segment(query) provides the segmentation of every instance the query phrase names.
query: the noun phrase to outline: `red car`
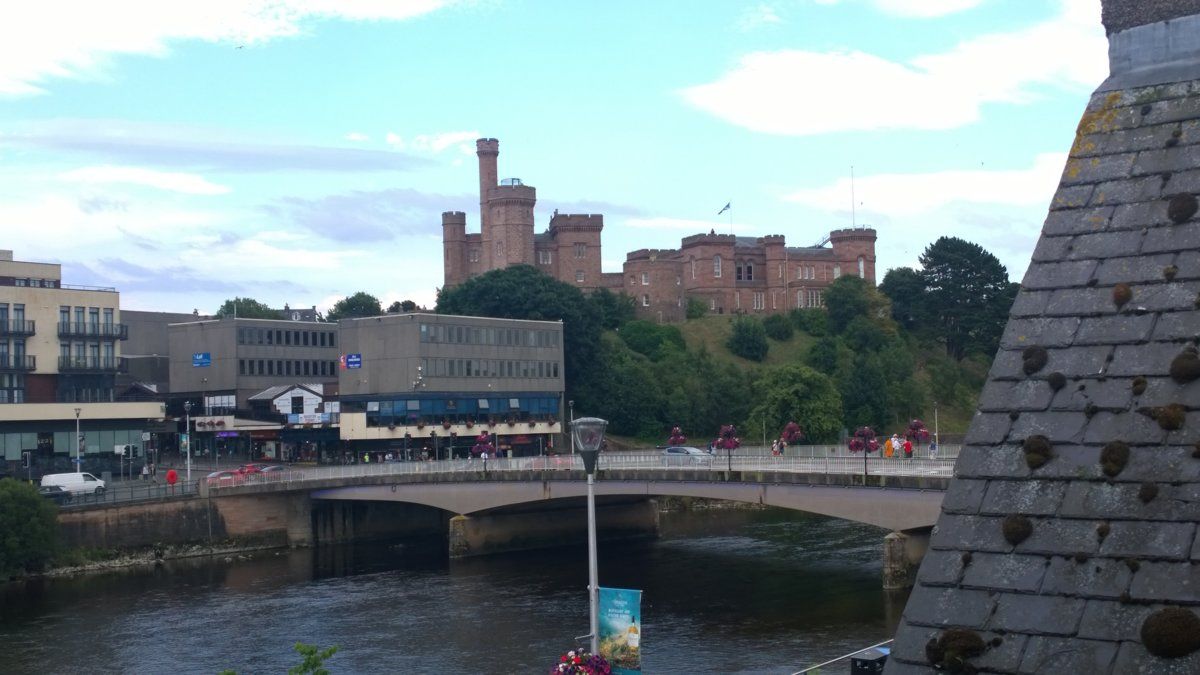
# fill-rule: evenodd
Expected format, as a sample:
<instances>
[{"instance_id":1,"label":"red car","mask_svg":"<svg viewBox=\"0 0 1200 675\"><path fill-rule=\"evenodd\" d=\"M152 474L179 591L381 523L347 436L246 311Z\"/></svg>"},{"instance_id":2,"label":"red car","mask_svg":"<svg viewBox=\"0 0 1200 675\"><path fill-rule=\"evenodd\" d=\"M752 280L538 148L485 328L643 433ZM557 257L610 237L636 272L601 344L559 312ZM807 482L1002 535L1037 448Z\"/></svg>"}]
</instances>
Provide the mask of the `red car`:
<instances>
[{"instance_id":1,"label":"red car","mask_svg":"<svg viewBox=\"0 0 1200 675\"><path fill-rule=\"evenodd\" d=\"M223 470L213 472L207 475L206 481L209 486L217 486L222 487L234 485L241 483L244 474L235 471Z\"/></svg>"},{"instance_id":2,"label":"red car","mask_svg":"<svg viewBox=\"0 0 1200 675\"><path fill-rule=\"evenodd\" d=\"M242 465L235 470L237 474L245 475L261 473L264 469L268 467L269 465L262 463L250 463Z\"/></svg>"}]
</instances>

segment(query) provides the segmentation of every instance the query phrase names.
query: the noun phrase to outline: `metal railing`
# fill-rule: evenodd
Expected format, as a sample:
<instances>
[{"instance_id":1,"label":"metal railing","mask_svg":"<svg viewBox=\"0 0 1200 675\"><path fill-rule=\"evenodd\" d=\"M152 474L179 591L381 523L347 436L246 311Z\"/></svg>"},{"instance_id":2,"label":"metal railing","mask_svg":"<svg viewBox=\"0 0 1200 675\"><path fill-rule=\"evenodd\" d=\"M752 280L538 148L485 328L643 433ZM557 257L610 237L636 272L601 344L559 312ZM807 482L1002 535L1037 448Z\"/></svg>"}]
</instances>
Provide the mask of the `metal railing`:
<instances>
[{"instance_id":1,"label":"metal railing","mask_svg":"<svg viewBox=\"0 0 1200 675\"><path fill-rule=\"evenodd\" d=\"M160 475L155 482L148 480L136 480L113 482L109 480L104 491L96 494L76 494L59 504L60 509L68 510L81 507L115 504L126 504L159 501L195 496L197 492L197 482L187 483L182 481L173 486L168 486Z\"/></svg>"},{"instance_id":2,"label":"metal railing","mask_svg":"<svg viewBox=\"0 0 1200 675\"><path fill-rule=\"evenodd\" d=\"M128 366L126 359L122 357L69 356L60 356L58 362L58 368L60 372L79 372L83 371L98 372L127 372Z\"/></svg>"},{"instance_id":3,"label":"metal railing","mask_svg":"<svg viewBox=\"0 0 1200 675\"><path fill-rule=\"evenodd\" d=\"M706 471L778 472L855 475L890 476L948 477L952 476L955 458L937 458L889 459L869 456L779 457L759 453L749 454L690 456L667 456L653 452L601 453L598 470L644 469ZM212 491L247 485L281 483L293 484L343 478L402 475L432 475L542 471L582 471L584 467L580 455L561 455L490 459L473 458L430 461L401 461L317 467L303 470L291 469L264 473L236 474L201 478Z\"/></svg>"},{"instance_id":4,"label":"metal railing","mask_svg":"<svg viewBox=\"0 0 1200 675\"><path fill-rule=\"evenodd\" d=\"M23 320L9 320L5 321L0 321L0 335L6 335L27 336L35 334L35 322Z\"/></svg>"},{"instance_id":5,"label":"metal railing","mask_svg":"<svg viewBox=\"0 0 1200 675\"><path fill-rule=\"evenodd\" d=\"M0 370L9 371L32 371L36 370L36 357L33 355L6 355L0 355Z\"/></svg>"},{"instance_id":6,"label":"metal railing","mask_svg":"<svg viewBox=\"0 0 1200 675\"><path fill-rule=\"evenodd\" d=\"M819 664L814 665L794 673L791 675L802 675L811 674L816 675L819 669L827 665L833 664L853 657L866 651L887 645L892 643L895 639L890 639L850 653L849 653Z\"/></svg>"},{"instance_id":7,"label":"metal railing","mask_svg":"<svg viewBox=\"0 0 1200 675\"><path fill-rule=\"evenodd\" d=\"M97 337L123 340L128 339L128 328L127 324L82 322L58 322L57 332L60 337Z\"/></svg>"}]
</instances>

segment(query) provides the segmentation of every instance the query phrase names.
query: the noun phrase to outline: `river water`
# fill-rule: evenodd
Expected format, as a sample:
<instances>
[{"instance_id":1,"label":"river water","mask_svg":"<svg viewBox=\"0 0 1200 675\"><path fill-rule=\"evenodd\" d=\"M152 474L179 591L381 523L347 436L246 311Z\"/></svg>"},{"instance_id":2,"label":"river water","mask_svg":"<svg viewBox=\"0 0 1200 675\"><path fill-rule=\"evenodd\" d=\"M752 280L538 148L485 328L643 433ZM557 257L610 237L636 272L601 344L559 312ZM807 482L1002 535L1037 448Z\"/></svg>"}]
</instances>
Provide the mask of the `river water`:
<instances>
[{"instance_id":1,"label":"river water","mask_svg":"<svg viewBox=\"0 0 1200 675\"><path fill-rule=\"evenodd\" d=\"M7 673L216 673L226 668L242 673L282 673L300 660L290 649L297 640L341 649L326 665L335 673L545 673L576 636L587 633L586 550L573 548L450 561L443 541L377 543L262 553L243 558L173 561L161 567L15 584L0 588L0 669ZM655 541L600 545L600 581L603 586L643 589L642 655L645 673L786 673L886 639L893 633L906 597L880 590L880 555L884 531L868 526L785 511L722 510L662 514L662 537Z\"/></svg>"}]
</instances>

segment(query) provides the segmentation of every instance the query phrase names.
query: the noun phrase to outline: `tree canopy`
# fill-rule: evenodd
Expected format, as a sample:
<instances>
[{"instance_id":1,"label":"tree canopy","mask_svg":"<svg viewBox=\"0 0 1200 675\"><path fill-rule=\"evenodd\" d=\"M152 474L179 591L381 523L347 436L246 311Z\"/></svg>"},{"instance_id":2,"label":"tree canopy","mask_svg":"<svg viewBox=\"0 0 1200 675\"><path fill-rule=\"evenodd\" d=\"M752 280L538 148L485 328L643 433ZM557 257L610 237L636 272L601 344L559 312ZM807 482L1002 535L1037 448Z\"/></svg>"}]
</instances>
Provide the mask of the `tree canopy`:
<instances>
[{"instance_id":1,"label":"tree canopy","mask_svg":"<svg viewBox=\"0 0 1200 675\"><path fill-rule=\"evenodd\" d=\"M40 495L33 485L7 478L0 480L0 580L20 573L40 571L56 552L58 529L55 505Z\"/></svg>"},{"instance_id":2,"label":"tree canopy","mask_svg":"<svg viewBox=\"0 0 1200 675\"><path fill-rule=\"evenodd\" d=\"M608 289L602 288L594 291L590 294L589 298L596 306L600 313L601 325L606 329L617 329L635 318L635 305L632 297L624 293L614 293Z\"/></svg>"},{"instance_id":3,"label":"tree canopy","mask_svg":"<svg viewBox=\"0 0 1200 675\"><path fill-rule=\"evenodd\" d=\"M906 329L913 329L924 323L927 318L928 301L925 296L925 282L920 273L910 268L895 268L888 271L878 289L890 299L892 307L892 317L898 324Z\"/></svg>"},{"instance_id":4,"label":"tree canopy","mask_svg":"<svg viewBox=\"0 0 1200 675\"><path fill-rule=\"evenodd\" d=\"M808 442L828 442L834 440L843 426L842 398L830 378L806 366L797 363L765 370L754 384L755 399L757 403L747 416L746 425L751 428L756 428L763 422L768 429L780 429L790 421L797 421L803 429Z\"/></svg>"},{"instance_id":5,"label":"tree canopy","mask_svg":"<svg viewBox=\"0 0 1200 675\"><path fill-rule=\"evenodd\" d=\"M407 313L415 311L418 307L414 301L408 299L401 301L394 301L387 307L387 313L391 314L400 313Z\"/></svg>"},{"instance_id":6,"label":"tree canopy","mask_svg":"<svg viewBox=\"0 0 1200 675\"><path fill-rule=\"evenodd\" d=\"M381 304L378 298L364 291L360 291L336 302L326 315L327 321L337 321L341 319L377 316L384 314Z\"/></svg>"},{"instance_id":7,"label":"tree canopy","mask_svg":"<svg viewBox=\"0 0 1200 675\"><path fill-rule=\"evenodd\" d=\"M925 249L919 260L923 267L920 275L924 283L927 312L932 318L949 355L959 360L970 350L990 356L995 353L1012 303L1019 287L1008 280L1007 271L997 258L976 244L952 237L941 237Z\"/></svg>"},{"instance_id":8,"label":"tree canopy","mask_svg":"<svg viewBox=\"0 0 1200 675\"><path fill-rule=\"evenodd\" d=\"M232 299L227 299L216 312L215 316L219 318L232 317L266 319L283 319L282 313L278 310L273 309L263 303L251 298L236 297Z\"/></svg>"},{"instance_id":9,"label":"tree canopy","mask_svg":"<svg viewBox=\"0 0 1200 675\"><path fill-rule=\"evenodd\" d=\"M735 319L733 323L732 333L726 344L731 352L744 358L755 361L762 361L766 358L769 348L766 331L761 320L754 317L743 316Z\"/></svg>"}]
</instances>

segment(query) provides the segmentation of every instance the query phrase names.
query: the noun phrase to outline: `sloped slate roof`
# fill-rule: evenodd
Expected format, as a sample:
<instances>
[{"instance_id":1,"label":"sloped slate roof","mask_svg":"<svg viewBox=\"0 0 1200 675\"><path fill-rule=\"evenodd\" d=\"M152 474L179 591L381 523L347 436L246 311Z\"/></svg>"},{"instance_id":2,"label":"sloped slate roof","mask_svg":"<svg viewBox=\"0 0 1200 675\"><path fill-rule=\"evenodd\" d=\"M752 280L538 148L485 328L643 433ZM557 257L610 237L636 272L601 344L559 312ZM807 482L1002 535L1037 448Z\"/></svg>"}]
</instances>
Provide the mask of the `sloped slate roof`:
<instances>
[{"instance_id":1,"label":"sloped slate roof","mask_svg":"<svg viewBox=\"0 0 1200 675\"><path fill-rule=\"evenodd\" d=\"M1200 230L1193 196L1200 192L1200 80L1094 94L1088 106L994 362L899 629L887 674L932 673L950 628L966 629L986 645L982 654L966 659L972 668L998 673L1200 673L1200 650L1177 658L1154 657L1143 642L1146 618L1168 606L1200 611L1200 380L1187 378L1188 349L1200 341Z\"/></svg>"}]
</instances>

